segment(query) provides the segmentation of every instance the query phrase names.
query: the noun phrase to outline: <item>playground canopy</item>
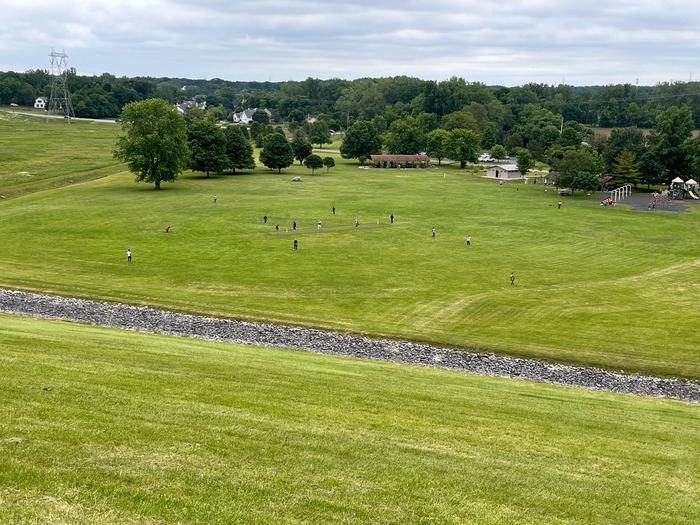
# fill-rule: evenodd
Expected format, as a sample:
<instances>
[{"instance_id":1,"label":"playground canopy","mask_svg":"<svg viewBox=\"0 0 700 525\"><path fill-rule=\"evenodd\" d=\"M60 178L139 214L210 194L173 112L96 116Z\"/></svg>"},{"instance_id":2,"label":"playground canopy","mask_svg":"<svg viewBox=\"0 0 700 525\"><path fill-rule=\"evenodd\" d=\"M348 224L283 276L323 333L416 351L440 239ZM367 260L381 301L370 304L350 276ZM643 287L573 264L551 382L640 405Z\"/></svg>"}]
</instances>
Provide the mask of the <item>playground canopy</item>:
<instances>
[{"instance_id":1,"label":"playground canopy","mask_svg":"<svg viewBox=\"0 0 700 525\"><path fill-rule=\"evenodd\" d=\"M676 177L670 182L675 183L679 183L683 184L685 182L680 177Z\"/></svg>"},{"instance_id":2,"label":"playground canopy","mask_svg":"<svg viewBox=\"0 0 700 525\"><path fill-rule=\"evenodd\" d=\"M696 186L699 184L692 178L687 181L684 183L688 186Z\"/></svg>"}]
</instances>

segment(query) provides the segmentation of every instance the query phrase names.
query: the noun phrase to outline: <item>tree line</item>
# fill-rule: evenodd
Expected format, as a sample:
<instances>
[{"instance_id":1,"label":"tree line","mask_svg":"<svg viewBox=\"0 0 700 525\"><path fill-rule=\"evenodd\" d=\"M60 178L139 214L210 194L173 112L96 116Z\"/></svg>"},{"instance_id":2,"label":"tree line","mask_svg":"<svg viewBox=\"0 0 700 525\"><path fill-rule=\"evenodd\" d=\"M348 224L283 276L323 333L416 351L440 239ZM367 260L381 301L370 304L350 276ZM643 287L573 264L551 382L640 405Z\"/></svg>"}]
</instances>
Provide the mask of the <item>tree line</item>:
<instances>
[{"instance_id":1,"label":"tree line","mask_svg":"<svg viewBox=\"0 0 700 525\"><path fill-rule=\"evenodd\" d=\"M543 161L561 174L560 184L575 190L595 190L601 176L606 174L612 177L611 183L617 184L624 183L654 185L666 184L675 177L700 177L700 138L692 138L694 121L691 109L686 106L672 106L658 110L652 130L643 130L636 127L612 128L609 138L594 134L590 128L577 122L566 121L546 108L528 105L520 113L513 126L511 134L505 137L505 144L494 143L487 126L472 126L466 119L462 121L453 113L439 121L426 113L396 119L387 127L381 117L353 122L347 131L340 149L341 155L346 158L357 158L362 163L373 154L385 151L390 153L413 154L424 152L441 162L444 157L459 162L462 168L469 162L476 162L479 153L489 149L493 158L502 159L509 153L516 157L521 173L526 174L535 160Z\"/></svg>"},{"instance_id":2,"label":"tree line","mask_svg":"<svg viewBox=\"0 0 700 525\"><path fill-rule=\"evenodd\" d=\"M700 178L700 138L692 138L693 116L690 108L673 106L657 112L654 128L648 132L635 127L613 128L609 138L593 135L590 128L575 122L562 122L558 131L553 124L557 116L544 108L529 106L520 116L514 128L518 130L519 140L502 145L486 143L480 130L454 124L454 119L437 120L425 114L397 119L381 132L382 119L356 120L345 132L340 149L342 157L359 159L360 164L376 153L416 154L426 152L440 163L445 157L458 162L461 168L476 161L480 153L488 148L495 159L504 159L509 152L514 157L521 172L525 176L536 160L543 160L560 174L559 185L578 190L591 191L597 188L602 175L609 174L611 184L662 185L679 176L685 179L691 176ZM314 172L325 165L329 170L335 163L331 156L323 159L313 153L313 143L324 144L331 138L327 122L319 121L297 126L291 141L287 137L288 131L259 118L249 128L233 125L222 127L209 113L193 111L185 118L177 115L169 103L161 98L128 103L121 114L125 134L119 141L115 155L129 164L138 179L156 183L157 188L161 180L172 180L185 168L206 173L254 169L253 145L261 147L260 160L264 165L279 172L297 160ZM155 168L138 165L145 158L157 158L169 150L173 164L168 176L148 173ZM169 164L166 158L155 162L161 169ZM167 123L167 129L153 128L155 122Z\"/></svg>"},{"instance_id":3,"label":"tree line","mask_svg":"<svg viewBox=\"0 0 700 525\"><path fill-rule=\"evenodd\" d=\"M381 116L388 126L397 118L424 113L433 114L439 119L455 113L450 119L458 123L468 120L474 125L482 125L486 116L491 125L481 131L502 144L524 108L532 105L546 109L568 121L599 127L628 127L653 128L658 110L674 106L689 106L694 116L694 127L700 127L700 82L671 82L648 86L625 84L590 86L549 85L532 83L514 87L489 86L455 77L441 82L404 76L349 80L308 78L303 81L269 82L241 82L218 79L196 80L182 78L118 77L106 73L94 76L78 75L70 69L68 80L77 117L117 117L126 103L149 98L161 98L171 103L198 98L207 102L208 110L219 119L226 120L232 112L251 107L265 107L272 111L275 120L301 124L309 114L327 122L332 129L346 129L354 120L369 120ZM48 71L39 69L25 72L0 72L0 106L9 104L32 105L36 97L50 95L50 76Z\"/></svg>"}]
</instances>

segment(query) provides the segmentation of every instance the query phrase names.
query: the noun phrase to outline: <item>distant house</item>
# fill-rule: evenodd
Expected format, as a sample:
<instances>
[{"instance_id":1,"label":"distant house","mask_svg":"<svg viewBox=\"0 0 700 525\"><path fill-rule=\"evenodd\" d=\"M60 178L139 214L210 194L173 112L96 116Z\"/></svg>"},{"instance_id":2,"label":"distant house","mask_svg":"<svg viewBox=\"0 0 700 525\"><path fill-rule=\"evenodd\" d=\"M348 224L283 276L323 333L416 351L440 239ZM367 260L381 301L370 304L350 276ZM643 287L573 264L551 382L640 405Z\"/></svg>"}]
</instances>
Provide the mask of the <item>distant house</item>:
<instances>
[{"instance_id":1,"label":"distant house","mask_svg":"<svg viewBox=\"0 0 700 525\"><path fill-rule=\"evenodd\" d=\"M515 180L522 179L522 175L515 164L502 164L489 167L486 172L486 177L495 179L504 180Z\"/></svg>"},{"instance_id":2,"label":"distant house","mask_svg":"<svg viewBox=\"0 0 700 525\"><path fill-rule=\"evenodd\" d=\"M370 158L372 163L375 168L413 168L417 167L424 168L429 167L430 163L430 159L428 155L422 154L415 155L399 154L389 154L387 155L371 155Z\"/></svg>"},{"instance_id":3,"label":"distant house","mask_svg":"<svg viewBox=\"0 0 700 525\"><path fill-rule=\"evenodd\" d=\"M318 121L318 118L309 114L307 114L305 121L308 123L314 123Z\"/></svg>"},{"instance_id":4,"label":"distant house","mask_svg":"<svg viewBox=\"0 0 700 525\"><path fill-rule=\"evenodd\" d=\"M189 100L176 104L175 107L176 111L181 115L186 116L192 108L198 108L204 110L206 109L206 101L198 102L194 100Z\"/></svg>"},{"instance_id":5,"label":"distant house","mask_svg":"<svg viewBox=\"0 0 700 525\"><path fill-rule=\"evenodd\" d=\"M47 100L45 97L39 97L35 99L34 108L39 109L44 109L46 108Z\"/></svg>"},{"instance_id":6,"label":"distant house","mask_svg":"<svg viewBox=\"0 0 700 525\"><path fill-rule=\"evenodd\" d=\"M272 120L272 114L268 109L264 108L249 108L241 112L234 113L232 117L232 121L237 124L250 124L253 120L253 116L256 112L261 111L265 113L270 121Z\"/></svg>"}]
</instances>

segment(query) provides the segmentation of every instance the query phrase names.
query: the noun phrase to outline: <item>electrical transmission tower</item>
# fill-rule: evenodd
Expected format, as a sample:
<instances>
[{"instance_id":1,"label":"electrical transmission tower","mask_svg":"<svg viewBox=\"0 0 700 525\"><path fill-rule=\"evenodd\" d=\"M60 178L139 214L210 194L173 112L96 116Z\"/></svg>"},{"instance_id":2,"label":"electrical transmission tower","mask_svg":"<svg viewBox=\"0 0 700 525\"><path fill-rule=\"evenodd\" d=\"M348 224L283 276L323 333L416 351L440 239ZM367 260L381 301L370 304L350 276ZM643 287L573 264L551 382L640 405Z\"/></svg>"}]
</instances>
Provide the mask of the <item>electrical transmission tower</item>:
<instances>
[{"instance_id":1,"label":"electrical transmission tower","mask_svg":"<svg viewBox=\"0 0 700 525\"><path fill-rule=\"evenodd\" d=\"M58 114L62 114L67 118L75 117L74 113L67 81L68 72L67 61L68 56L65 51L57 52L52 49L50 54L52 79L51 92L48 108L49 113Z\"/></svg>"}]
</instances>

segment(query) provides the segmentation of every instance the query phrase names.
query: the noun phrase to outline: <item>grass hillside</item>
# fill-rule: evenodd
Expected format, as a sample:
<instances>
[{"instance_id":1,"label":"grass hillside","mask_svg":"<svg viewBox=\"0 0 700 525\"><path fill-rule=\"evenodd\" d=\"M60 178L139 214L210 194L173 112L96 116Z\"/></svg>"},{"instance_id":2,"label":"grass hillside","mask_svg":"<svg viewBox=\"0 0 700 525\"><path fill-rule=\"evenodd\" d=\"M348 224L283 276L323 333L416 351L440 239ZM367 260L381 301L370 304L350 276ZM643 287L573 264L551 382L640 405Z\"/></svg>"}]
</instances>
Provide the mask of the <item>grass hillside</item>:
<instances>
[{"instance_id":1,"label":"grass hillside","mask_svg":"<svg viewBox=\"0 0 700 525\"><path fill-rule=\"evenodd\" d=\"M279 175L258 167L253 174L207 178L190 172L158 193L125 171L81 184L0 201L0 285L102 298L228 316L279 321L437 342L628 370L700 378L700 329L693 315L700 292L700 205L684 213L634 211L601 207L593 197L562 198L563 209L556 209L559 198L539 185L499 184L450 166L425 170L362 170L353 162L337 158L338 167L312 175L298 164ZM110 157L113 141L104 130L115 125L86 123L63 125L11 121L2 125L35 131L16 135L16 167L44 163L63 177L78 165L89 178L104 173L102 165ZM66 142L80 162L36 153L31 145L43 141ZM135 262L126 266L126 248L132 248ZM516 287L509 286L510 271L516 272ZM463 237L473 235L473 246L466 248ZM298 253L291 250L295 236L301 245ZM290 182L294 174L304 177L301 183ZM389 224L389 214L396 214L396 224Z\"/></svg>"},{"instance_id":2,"label":"grass hillside","mask_svg":"<svg viewBox=\"0 0 700 525\"><path fill-rule=\"evenodd\" d=\"M0 501L0 523L484 523L645 523L690 524L700 521L700 415L694 405L397 365L135 333L57 322L0 315Z\"/></svg>"},{"instance_id":3,"label":"grass hillside","mask_svg":"<svg viewBox=\"0 0 700 525\"><path fill-rule=\"evenodd\" d=\"M23 194L97 178L121 170L120 164L112 158L112 151L119 128L116 124L79 121L68 122L61 119L50 119L18 115L0 110L0 200Z\"/></svg>"}]
</instances>

